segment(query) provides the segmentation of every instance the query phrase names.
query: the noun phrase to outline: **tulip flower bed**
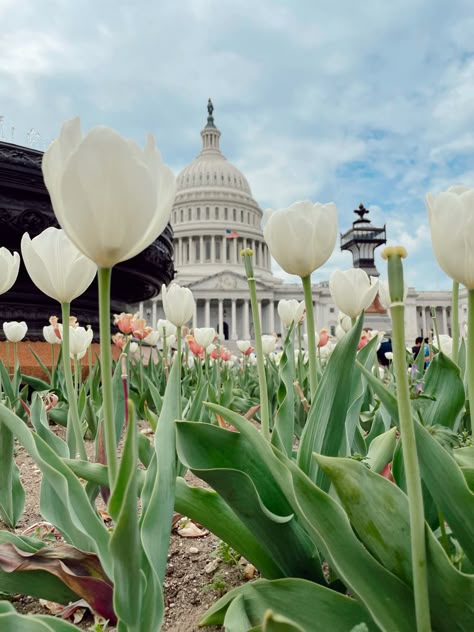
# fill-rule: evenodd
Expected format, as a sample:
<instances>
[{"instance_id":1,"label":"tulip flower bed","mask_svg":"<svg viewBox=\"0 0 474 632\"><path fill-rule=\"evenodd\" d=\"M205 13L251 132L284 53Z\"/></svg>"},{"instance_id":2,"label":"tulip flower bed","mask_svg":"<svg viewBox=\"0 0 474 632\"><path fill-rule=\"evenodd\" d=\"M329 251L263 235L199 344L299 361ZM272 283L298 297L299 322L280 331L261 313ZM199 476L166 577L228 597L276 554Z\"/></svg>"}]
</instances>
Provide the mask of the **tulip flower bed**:
<instances>
[{"instance_id":1,"label":"tulip flower bed","mask_svg":"<svg viewBox=\"0 0 474 632\"><path fill-rule=\"evenodd\" d=\"M62 360L43 367L43 380L21 373L16 347L25 330L21 323L3 327L13 346L13 365L0 364L0 517L6 528L0 531L0 592L8 598L0 602L0 630L32 632L76 630L76 624L39 613L26 616L14 608L19 593L65 605L80 602L108 622L92 628L132 632L153 632L219 626L230 632L260 631L445 632L471 630L474 613L474 447L472 443L474 384L474 289L469 224L474 193L459 187L427 200L435 255L453 281L453 318L456 323L459 282L468 287L468 332L464 340L455 326L449 345L435 333L427 368L422 352L414 359L404 343L404 247L385 248L388 282L371 279L360 269L332 274L329 290L341 311L336 345L324 330L315 332L311 274L325 263L336 245L337 207L303 202L264 216L264 235L272 254L286 272L301 276L305 302L282 302L278 311L287 328L281 351L275 352L275 339L261 331L251 249L241 253L249 290L255 341L238 341L240 358L233 357L210 328L187 330L195 308L192 292L174 283L162 291L166 318L153 332L138 314L118 314L113 320L119 331L111 332L110 283L113 265L131 257L152 242L167 222L174 197L174 180L150 137L143 151L108 128L97 128L83 138L78 120L67 123L43 159L43 173L62 230L48 229L34 239L22 238L22 255L33 282L61 305L62 323L54 317L44 333ZM215 538L217 565L208 566L212 599L201 599L199 621L170 616L171 601L193 576L191 554L206 562L204 545L189 546L185 555L176 554L176 514L183 516L195 536L206 528ZM100 356L84 381L77 362L88 353L93 334L71 317L71 302L86 288L97 271L99 284ZM39 512L55 542L24 529L25 491L17 464L27 455L39 472ZM380 336L363 330L364 313L377 295L392 317L392 350L387 368L380 367L377 355ZM220 563L237 566L243 557L249 570L243 582L239 573L228 585L216 572ZM3 252L5 292L15 282L19 257ZM444 226L449 219L452 259L446 252ZM109 345L112 339L122 353L114 363ZM181 559L176 582L174 557ZM304 318L308 334L305 340L301 330Z\"/></svg>"}]
</instances>

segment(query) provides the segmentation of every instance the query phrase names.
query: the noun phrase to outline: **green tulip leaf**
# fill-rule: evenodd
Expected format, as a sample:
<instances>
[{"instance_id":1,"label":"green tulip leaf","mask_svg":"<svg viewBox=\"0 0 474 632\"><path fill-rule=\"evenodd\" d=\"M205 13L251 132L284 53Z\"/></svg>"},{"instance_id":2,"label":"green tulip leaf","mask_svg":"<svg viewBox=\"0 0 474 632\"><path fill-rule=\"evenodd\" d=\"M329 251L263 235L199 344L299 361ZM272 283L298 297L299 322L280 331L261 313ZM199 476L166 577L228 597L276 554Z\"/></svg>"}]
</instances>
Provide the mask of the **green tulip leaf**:
<instances>
[{"instance_id":1,"label":"green tulip leaf","mask_svg":"<svg viewBox=\"0 0 474 632\"><path fill-rule=\"evenodd\" d=\"M4 601L0 601L0 629L5 632L77 632L77 627L61 619L46 615L24 615L17 613L12 605L8 602Z\"/></svg>"},{"instance_id":2,"label":"green tulip leaf","mask_svg":"<svg viewBox=\"0 0 474 632\"><path fill-rule=\"evenodd\" d=\"M270 610L268 610L265 615L262 627L262 632L304 632L304 630L292 620L288 619L288 618L274 613Z\"/></svg>"},{"instance_id":3,"label":"green tulip leaf","mask_svg":"<svg viewBox=\"0 0 474 632\"><path fill-rule=\"evenodd\" d=\"M352 379L350 401L346 417L346 447L344 454L348 456L351 454L351 449L355 442L363 448L363 453L358 448L357 452L365 454L365 447L360 440L360 436L356 436L360 417L360 413L366 397L367 387L359 371L352 371ZM370 342L357 353L357 358L369 371L375 362L378 339L376 335Z\"/></svg>"},{"instance_id":4,"label":"green tulip leaf","mask_svg":"<svg viewBox=\"0 0 474 632\"><path fill-rule=\"evenodd\" d=\"M356 625L362 622L366 623L370 632L374 632L378 629L363 606L355 600L342 595L328 588L303 579L291 578L271 580L261 579L241 586L229 592L210 608L200 622L200 626L209 625L221 625L225 622L226 630L233 632L248 631L248 627L230 627L227 614L236 601L232 618L242 622L246 617L252 626L264 625L269 616L267 611L271 610L273 620L281 623L289 620L294 628L286 628L287 632L300 629L306 632L325 632L331 630L350 630ZM269 628L269 630L284 632L285 628Z\"/></svg>"},{"instance_id":5,"label":"green tulip leaf","mask_svg":"<svg viewBox=\"0 0 474 632\"><path fill-rule=\"evenodd\" d=\"M162 585L165 577L175 498L175 488L177 472L175 421L178 417L178 403L181 396L181 385L179 375L179 360L174 360L164 396L154 439L154 455L147 470L141 496L143 510L140 522L140 537L144 554L141 569L147 579L143 594L141 610L142 615L141 626L145 629L153 630L160 628L164 612L162 593Z\"/></svg>"},{"instance_id":6,"label":"green tulip leaf","mask_svg":"<svg viewBox=\"0 0 474 632\"><path fill-rule=\"evenodd\" d=\"M288 457L292 454L294 435L295 397L294 383L295 379L294 342L294 323L292 323L288 331L286 336L278 369L279 375L279 383L276 393L278 406L276 411L272 436L272 442L287 453Z\"/></svg>"},{"instance_id":7,"label":"green tulip leaf","mask_svg":"<svg viewBox=\"0 0 474 632\"><path fill-rule=\"evenodd\" d=\"M388 431L374 438L370 444L368 452L366 457L366 461L372 471L380 474L386 465L392 460L394 451L396 444L396 435L397 429L394 427Z\"/></svg>"},{"instance_id":8,"label":"green tulip leaf","mask_svg":"<svg viewBox=\"0 0 474 632\"><path fill-rule=\"evenodd\" d=\"M141 618L141 571L140 567L141 549L138 522L137 499L138 495L137 478L138 455L137 440L137 430L133 404L129 408L129 418L123 452L116 481L108 505L108 510L115 523L115 527L110 540L110 551L112 555L113 580L115 588L114 593L114 610L121 624L137 629Z\"/></svg>"},{"instance_id":9,"label":"green tulip leaf","mask_svg":"<svg viewBox=\"0 0 474 632\"><path fill-rule=\"evenodd\" d=\"M40 496L40 504L41 512L45 519L52 523L61 531L67 542L85 551L98 553L106 573L110 576L109 533L103 522L91 505L84 488L73 472L40 436L36 433L31 431L14 413L4 406L0 404L0 421L7 426L30 455L43 474Z\"/></svg>"},{"instance_id":10,"label":"green tulip leaf","mask_svg":"<svg viewBox=\"0 0 474 632\"><path fill-rule=\"evenodd\" d=\"M337 344L328 362L315 394L301 438L297 460L299 467L314 481L321 487L327 490L329 486L328 480L312 457L312 453L316 452L333 456L338 455L345 440L347 412L351 404L351 398L352 378L358 343L360 338L364 316L363 312L356 325Z\"/></svg>"},{"instance_id":11,"label":"green tulip leaf","mask_svg":"<svg viewBox=\"0 0 474 632\"><path fill-rule=\"evenodd\" d=\"M474 564L474 494L469 488L461 470L456 461L429 433L422 425L416 422L415 431L420 468L423 480L439 509L448 523L470 561Z\"/></svg>"},{"instance_id":12,"label":"green tulip leaf","mask_svg":"<svg viewBox=\"0 0 474 632\"><path fill-rule=\"evenodd\" d=\"M275 564L279 569L279 576L291 575L305 577L325 583L322 573L317 552L304 531L293 516L292 509L271 473L268 461L276 462L269 444L265 441L265 454L259 453L256 447L245 435L201 422L177 422L177 446L179 456L183 463L218 492L247 528L252 532L267 555L273 558ZM261 435L248 421L237 414L212 404L211 408L235 426L237 418L254 429L259 440Z\"/></svg>"},{"instance_id":13,"label":"green tulip leaf","mask_svg":"<svg viewBox=\"0 0 474 632\"><path fill-rule=\"evenodd\" d=\"M25 500L25 493L21 483L19 469L15 461L14 454L14 435L10 429L4 424L0 422L0 517L5 524L11 528L14 528L18 522L23 512Z\"/></svg>"},{"instance_id":14,"label":"green tulip leaf","mask_svg":"<svg viewBox=\"0 0 474 632\"><path fill-rule=\"evenodd\" d=\"M388 630L415 630L415 619L413 597L406 584L388 570L374 558L356 536L346 514L337 502L317 486L292 462L282 454L275 452L279 460L286 465L292 477L283 484L288 497L292 499L295 512L303 521L309 533L326 557L330 565L353 594L362 602L381 629Z\"/></svg>"},{"instance_id":15,"label":"green tulip leaf","mask_svg":"<svg viewBox=\"0 0 474 632\"><path fill-rule=\"evenodd\" d=\"M426 372L423 387L423 394L430 398L422 410L422 417L426 425L444 425L456 429L464 406L465 398L464 386L459 367L448 357L441 352L434 356Z\"/></svg>"},{"instance_id":16,"label":"green tulip leaf","mask_svg":"<svg viewBox=\"0 0 474 632\"><path fill-rule=\"evenodd\" d=\"M410 522L407 496L395 485L386 479L374 473L362 464L350 459L330 458L317 455L316 458L329 477L359 538L376 559L380 560L384 567L395 574L406 583L412 585L412 571L410 537ZM474 614L474 576L469 576L456 570L450 562L441 546L429 528L426 528L427 572L433 629L449 632L454 629L465 632L471 631Z\"/></svg>"},{"instance_id":17,"label":"green tulip leaf","mask_svg":"<svg viewBox=\"0 0 474 632\"><path fill-rule=\"evenodd\" d=\"M270 579L281 577L281 571L271 555L264 548L251 530L247 528L243 522L217 492L199 487L190 487L183 478L178 477L176 487L175 510L180 513L189 517L205 527L240 553L257 568L264 577Z\"/></svg>"}]
</instances>

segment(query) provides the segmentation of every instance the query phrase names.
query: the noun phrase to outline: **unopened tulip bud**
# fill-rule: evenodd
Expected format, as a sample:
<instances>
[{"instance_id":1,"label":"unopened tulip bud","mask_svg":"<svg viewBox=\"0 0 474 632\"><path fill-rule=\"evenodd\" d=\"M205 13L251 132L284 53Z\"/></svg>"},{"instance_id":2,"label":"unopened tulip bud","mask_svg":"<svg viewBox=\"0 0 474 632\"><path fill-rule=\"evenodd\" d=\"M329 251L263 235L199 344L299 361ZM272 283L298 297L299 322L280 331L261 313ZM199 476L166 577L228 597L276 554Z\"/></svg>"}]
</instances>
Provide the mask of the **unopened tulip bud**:
<instances>
[{"instance_id":1,"label":"unopened tulip bud","mask_svg":"<svg viewBox=\"0 0 474 632\"><path fill-rule=\"evenodd\" d=\"M6 337L8 341L15 343L20 342L25 336L28 329L25 321L18 322L16 321L12 321L8 322L3 322L3 329Z\"/></svg>"}]
</instances>

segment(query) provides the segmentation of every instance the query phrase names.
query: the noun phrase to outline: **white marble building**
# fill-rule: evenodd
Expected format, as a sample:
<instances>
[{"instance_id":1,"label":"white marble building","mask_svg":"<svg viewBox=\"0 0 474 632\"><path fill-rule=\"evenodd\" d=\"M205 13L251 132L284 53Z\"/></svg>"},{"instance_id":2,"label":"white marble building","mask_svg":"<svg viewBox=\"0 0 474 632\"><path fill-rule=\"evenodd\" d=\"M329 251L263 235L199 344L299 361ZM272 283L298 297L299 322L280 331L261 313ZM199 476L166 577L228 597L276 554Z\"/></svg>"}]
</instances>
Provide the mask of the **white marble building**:
<instances>
[{"instance_id":1,"label":"white marble building","mask_svg":"<svg viewBox=\"0 0 474 632\"><path fill-rule=\"evenodd\" d=\"M272 274L270 253L264 241L261 226L262 211L253 197L245 176L225 158L220 149L220 132L214 124L212 105L209 101L207 124L201 132L202 148L198 156L178 175L176 200L171 215L174 238L176 281L192 290L197 304L192 326L212 326L228 340L252 339L253 331L249 300L248 287L240 257L241 248L252 248L263 332L282 334L284 329L277 312L278 303L281 298L304 300L301 285L284 283ZM407 341L412 344L417 335L430 335L433 327L430 311L435 306L440 333L451 333L450 293L443 291L423 292L410 287L407 301L406 320ZM325 327L333 333L337 324L338 310L332 302L327 282L312 285L317 329ZM140 310L154 327L158 318L164 318L160 296L139 306ZM386 314L369 312L366 316L367 327L389 331L390 322ZM466 291L460 295L460 323L462 327L467 320Z\"/></svg>"}]
</instances>

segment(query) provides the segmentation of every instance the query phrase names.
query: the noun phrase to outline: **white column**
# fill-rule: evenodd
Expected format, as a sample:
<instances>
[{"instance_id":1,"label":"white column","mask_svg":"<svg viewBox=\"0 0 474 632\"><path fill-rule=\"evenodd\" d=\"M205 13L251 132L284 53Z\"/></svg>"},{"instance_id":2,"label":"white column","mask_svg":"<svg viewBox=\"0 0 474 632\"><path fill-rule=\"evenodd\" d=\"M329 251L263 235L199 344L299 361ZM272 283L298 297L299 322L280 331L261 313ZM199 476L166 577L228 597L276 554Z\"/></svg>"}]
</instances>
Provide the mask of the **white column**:
<instances>
[{"instance_id":1,"label":"white column","mask_svg":"<svg viewBox=\"0 0 474 632\"><path fill-rule=\"evenodd\" d=\"M209 328L210 326L210 299L205 299L205 308L204 313L205 327Z\"/></svg>"},{"instance_id":2,"label":"white column","mask_svg":"<svg viewBox=\"0 0 474 632\"><path fill-rule=\"evenodd\" d=\"M226 240L225 235L223 238L222 236L221 253L221 262L225 263L227 262L226 253Z\"/></svg>"},{"instance_id":3,"label":"white column","mask_svg":"<svg viewBox=\"0 0 474 632\"><path fill-rule=\"evenodd\" d=\"M426 308L427 307L423 306L422 315L423 336L424 337L428 336L427 331L427 323L426 312Z\"/></svg>"},{"instance_id":4,"label":"white column","mask_svg":"<svg viewBox=\"0 0 474 632\"><path fill-rule=\"evenodd\" d=\"M140 318L143 318L144 310L144 304L145 303L141 302L139 304L139 314Z\"/></svg>"},{"instance_id":5,"label":"white column","mask_svg":"<svg viewBox=\"0 0 474 632\"><path fill-rule=\"evenodd\" d=\"M151 325L154 330L156 328L157 320L157 303L156 299L152 301L152 314Z\"/></svg>"},{"instance_id":6,"label":"white column","mask_svg":"<svg viewBox=\"0 0 474 632\"><path fill-rule=\"evenodd\" d=\"M237 331L237 324L236 303L236 299L232 297L231 302L231 339L233 340L237 340L238 336Z\"/></svg>"},{"instance_id":7,"label":"white column","mask_svg":"<svg viewBox=\"0 0 474 632\"><path fill-rule=\"evenodd\" d=\"M243 306L243 338L246 339L250 339L249 318L249 301L248 299L244 299Z\"/></svg>"},{"instance_id":8,"label":"white column","mask_svg":"<svg viewBox=\"0 0 474 632\"><path fill-rule=\"evenodd\" d=\"M215 263L215 237L214 234L211 238L211 263Z\"/></svg>"},{"instance_id":9,"label":"white column","mask_svg":"<svg viewBox=\"0 0 474 632\"><path fill-rule=\"evenodd\" d=\"M269 311L270 309L269 316L269 326L270 330L269 333L273 334L275 330L275 319L274 302L272 298L269 303Z\"/></svg>"},{"instance_id":10,"label":"white column","mask_svg":"<svg viewBox=\"0 0 474 632\"><path fill-rule=\"evenodd\" d=\"M441 333L448 334L448 329L447 312L447 308L445 307L441 307L442 313L443 332Z\"/></svg>"},{"instance_id":11,"label":"white column","mask_svg":"<svg viewBox=\"0 0 474 632\"><path fill-rule=\"evenodd\" d=\"M204 240L203 236L200 236L200 259L199 263L203 263L205 259L204 256Z\"/></svg>"},{"instance_id":12,"label":"white column","mask_svg":"<svg viewBox=\"0 0 474 632\"><path fill-rule=\"evenodd\" d=\"M233 238L233 242L234 246L233 248L234 252L234 263L237 264L239 263L238 248L238 240L237 238Z\"/></svg>"},{"instance_id":13,"label":"white column","mask_svg":"<svg viewBox=\"0 0 474 632\"><path fill-rule=\"evenodd\" d=\"M224 335L223 324L223 299L218 299L218 317L219 337L221 339L223 339Z\"/></svg>"}]
</instances>

